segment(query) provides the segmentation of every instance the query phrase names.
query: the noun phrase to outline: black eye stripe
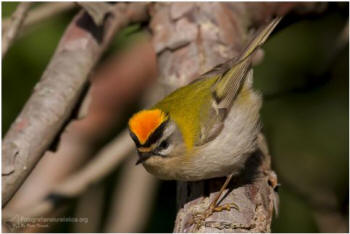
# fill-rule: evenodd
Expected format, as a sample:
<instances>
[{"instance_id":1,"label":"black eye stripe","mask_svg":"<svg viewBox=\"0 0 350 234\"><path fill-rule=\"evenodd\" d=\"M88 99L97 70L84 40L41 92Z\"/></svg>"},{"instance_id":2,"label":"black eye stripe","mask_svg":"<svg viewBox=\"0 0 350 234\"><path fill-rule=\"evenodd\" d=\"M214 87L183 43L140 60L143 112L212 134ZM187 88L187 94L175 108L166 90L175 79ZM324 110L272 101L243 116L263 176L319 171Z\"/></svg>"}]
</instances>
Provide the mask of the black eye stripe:
<instances>
[{"instance_id":1,"label":"black eye stripe","mask_svg":"<svg viewBox=\"0 0 350 234\"><path fill-rule=\"evenodd\" d=\"M145 143L143 144L140 143L138 138L129 128L129 133L131 137L135 143L137 147L149 147L162 137L164 129L169 120L169 119L165 121L149 136L149 137Z\"/></svg>"},{"instance_id":2,"label":"black eye stripe","mask_svg":"<svg viewBox=\"0 0 350 234\"><path fill-rule=\"evenodd\" d=\"M135 143L137 147L140 147L141 145L136 135L129 129L129 133L131 137Z\"/></svg>"},{"instance_id":3,"label":"black eye stripe","mask_svg":"<svg viewBox=\"0 0 350 234\"><path fill-rule=\"evenodd\" d=\"M167 140L163 140L160 144L158 148L162 150L168 148L169 144L168 144Z\"/></svg>"},{"instance_id":4,"label":"black eye stripe","mask_svg":"<svg viewBox=\"0 0 350 234\"><path fill-rule=\"evenodd\" d=\"M151 134L147 140L142 146L144 147L148 147L155 143L158 140L162 137L164 129L169 120L164 121L152 134Z\"/></svg>"}]
</instances>

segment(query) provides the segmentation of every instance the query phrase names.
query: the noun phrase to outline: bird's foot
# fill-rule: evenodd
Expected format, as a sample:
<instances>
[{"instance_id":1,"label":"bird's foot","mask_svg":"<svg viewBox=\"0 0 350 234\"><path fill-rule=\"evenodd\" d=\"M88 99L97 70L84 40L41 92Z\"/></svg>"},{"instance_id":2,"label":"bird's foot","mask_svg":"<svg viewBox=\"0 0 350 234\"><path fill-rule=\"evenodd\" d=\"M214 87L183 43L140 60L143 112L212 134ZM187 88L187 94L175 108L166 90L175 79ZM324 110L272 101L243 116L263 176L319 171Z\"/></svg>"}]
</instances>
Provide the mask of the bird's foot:
<instances>
[{"instance_id":1,"label":"bird's foot","mask_svg":"<svg viewBox=\"0 0 350 234\"><path fill-rule=\"evenodd\" d=\"M239 211L239 207L236 203L232 202L233 203L229 203L222 205L218 206L212 203L204 212L198 213L193 214L193 217L194 231L200 230L198 229L205 224L205 220L213 214L213 213L218 212L225 211L223 210L230 211L231 209L235 209Z\"/></svg>"},{"instance_id":2,"label":"bird's foot","mask_svg":"<svg viewBox=\"0 0 350 234\"><path fill-rule=\"evenodd\" d=\"M237 209L235 210L239 211L239 207L236 203L232 202L233 203L228 203L223 205L214 207L211 214L209 214L208 218L212 213L216 212L220 212L224 210L230 211L232 209Z\"/></svg>"}]
</instances>

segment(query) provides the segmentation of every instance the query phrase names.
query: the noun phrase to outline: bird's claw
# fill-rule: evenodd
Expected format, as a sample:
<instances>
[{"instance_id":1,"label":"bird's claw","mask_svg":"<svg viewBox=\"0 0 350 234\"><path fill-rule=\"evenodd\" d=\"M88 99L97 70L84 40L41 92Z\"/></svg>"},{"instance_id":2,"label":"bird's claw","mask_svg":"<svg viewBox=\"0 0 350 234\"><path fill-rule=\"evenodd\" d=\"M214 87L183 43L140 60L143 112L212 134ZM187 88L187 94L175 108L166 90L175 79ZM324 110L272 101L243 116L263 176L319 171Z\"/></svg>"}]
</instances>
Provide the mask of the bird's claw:
<instances>
[{"instance_id":1,"label":"bird's claw","mask_svg":"<svg viewBox=\"0 0 350 234\"><path fill-rule=\"evenodd\" d=\"M204 223L206 219L216 212L220 212L224 210L229 211L232 209L237 209L235 210L239 211L239 207L236 203L232 202L233 203L228 203L220 206L210 205L210 207L203 212L201 213L197 213L193 214L193 218L192 220L194 225L194 231L199 229Z\"/></svg>"}]
</instances>

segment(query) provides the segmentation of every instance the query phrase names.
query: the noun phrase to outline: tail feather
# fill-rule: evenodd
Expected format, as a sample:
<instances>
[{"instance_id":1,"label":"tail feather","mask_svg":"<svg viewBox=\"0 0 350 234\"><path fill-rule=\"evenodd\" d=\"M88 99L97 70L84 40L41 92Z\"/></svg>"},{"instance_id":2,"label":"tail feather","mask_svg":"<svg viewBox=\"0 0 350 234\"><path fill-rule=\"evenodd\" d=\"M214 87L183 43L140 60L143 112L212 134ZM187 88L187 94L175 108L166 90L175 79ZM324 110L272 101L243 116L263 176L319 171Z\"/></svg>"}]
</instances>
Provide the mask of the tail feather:
<instances>
[{"instance_id":1,"label":"tail feather","mask_svg":"<svg viewBox=\"0 0 350 234\"><path fill-rule=\"evenodd\" d=\"M245 79L246 75L250 68L251 64L251 56L256 50L258 48L263 45L276 26L280 21L282 17L278 17L273 19L270 23L257 32L257 33L248 44L248 45L243 51L234 64L234 65L221 75L213 86L212 89L213 96L216 100L218 108L228 108L232 103L238 92L241 85ZM232 64L232 61L227 62Z\"/></svg>"},{"instance_id":2,"label":"tail feather","mask_svg":"<svg viewBox=\"0 0 350 234\"><path fill-rule=\"evenodd\" d=\"M256 34L248 44L248 46L244 49L242 54L241 55L239 60L243 60L247 58L249 56L258 48L264 44L269 36L278 24L280 21L282 17L276 17L276 18L271 21L271 22L256 33Z\"/></svg>"}]
</instances>

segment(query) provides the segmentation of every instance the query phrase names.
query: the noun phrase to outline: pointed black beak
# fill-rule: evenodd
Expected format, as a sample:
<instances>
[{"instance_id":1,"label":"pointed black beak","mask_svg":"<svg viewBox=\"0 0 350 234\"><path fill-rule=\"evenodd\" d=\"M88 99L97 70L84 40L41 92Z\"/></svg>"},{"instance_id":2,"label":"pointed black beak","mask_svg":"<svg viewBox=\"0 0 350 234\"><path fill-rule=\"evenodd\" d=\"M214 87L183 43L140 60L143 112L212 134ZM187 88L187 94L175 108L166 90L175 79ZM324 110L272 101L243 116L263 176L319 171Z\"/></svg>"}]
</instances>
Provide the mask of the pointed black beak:
<instances>
[{"instance_id":1,"label":"pointed black beak","mask_svg":"<svg viewBox=\"0 0 350 234\"><path fill-rule=\"evenodd\" d=\"M139 156L139 158L136 163L136 165L137 165L144 162L145 161L153 155L153 153L151 152L141 152L137 151Z\"/></svg>"}]
</instances>

